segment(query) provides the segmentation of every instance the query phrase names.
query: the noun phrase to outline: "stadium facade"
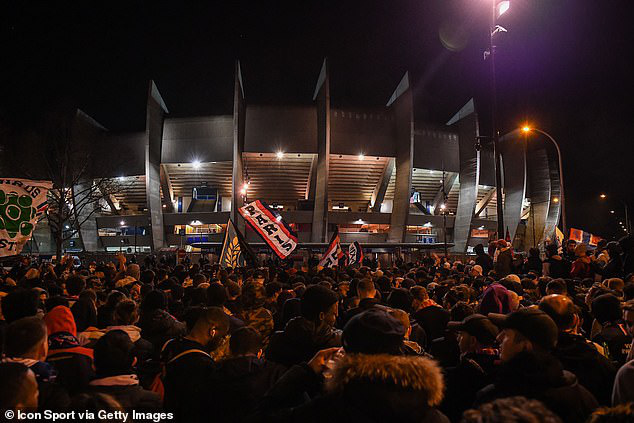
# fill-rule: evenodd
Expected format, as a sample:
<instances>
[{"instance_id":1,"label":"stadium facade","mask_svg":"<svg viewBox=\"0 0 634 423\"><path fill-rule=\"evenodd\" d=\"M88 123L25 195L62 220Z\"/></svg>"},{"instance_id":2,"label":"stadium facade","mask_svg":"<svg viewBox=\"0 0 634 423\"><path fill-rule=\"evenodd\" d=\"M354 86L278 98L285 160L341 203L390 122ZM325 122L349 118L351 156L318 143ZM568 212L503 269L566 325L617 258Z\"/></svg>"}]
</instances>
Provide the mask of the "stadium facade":
<instances>
[{"instance_id":1,"label":"stadium facade","mask_svg":"<svg viewBox=\"0 0 634 423\"><path fill-rule=\"evenodd\" d=\"M118 178L124 189L104 199L103 208L81 227L79 234L64 245L66 250L150 252L168 248L220 245L229 217L244 231L245 227L236 209L245 203L258 199L268 202L296 230L301 244L326 243L337 226L343 243L355 241L382 249L397 245L435 246L447 239L455 253L469 252L474 245L496 238L496 204L502 197L506 232L518 247L534 246L553 236L560 212L560 191L557 152L546 143L526 139L517 131L501 137L503 196L495 192L493 152L481 146L478 119L472 99L442 126L415 121L411 81L406 73L383 108L354 110L331 107L328 66L324 60L310 106L274 106L250 105L244 92L239 62L235 69L233 114L186 118L170 118L168 108L153 81L149 83L145 132L112 134L88 116L78 111L76 119L82 133L102 146L99 159L112 161L111 171L102 177ZM29 252L49 253L55 249L45 222L37 230ZM246 228L247 240L258 242L257 234Z\"/></svg>"}]
</instances>

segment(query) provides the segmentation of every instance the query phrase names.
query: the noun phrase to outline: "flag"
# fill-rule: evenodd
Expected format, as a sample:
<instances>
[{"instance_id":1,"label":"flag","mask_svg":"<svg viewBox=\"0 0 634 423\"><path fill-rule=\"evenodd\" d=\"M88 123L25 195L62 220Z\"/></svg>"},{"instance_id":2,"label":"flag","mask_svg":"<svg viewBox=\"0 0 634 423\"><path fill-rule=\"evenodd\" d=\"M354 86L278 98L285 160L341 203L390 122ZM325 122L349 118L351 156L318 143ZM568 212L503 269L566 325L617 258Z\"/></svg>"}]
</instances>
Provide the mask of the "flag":
<instances>
[{"instance_id":1,"label":"flag","mask_svg":"<svg viewBox=\"0 0 634 423\"><path fill-rule=\"evenodd\" d=\"M25 245L30 239L37 224L47 207L47 195L52 186L52 182L9 178L0 178L0 257L16 255L20 253Z\"/></svg>"},{"instance_id":2,"label":"flag","mask_svg":"<svg viewBox=\"0 0 634 423\"><path fill-rule=\"evenodd\" d=\"M508 228L507 226L506 231L505 240L510 243L511 241L510 233Z\"/></svg>"},{"instance_id":3,"label":"flag","mask_svg":"<svg viewBox=\"0 0 634 423\"><path fill-rule=\"evenodd\" d=\"M597 246L599 242L602 238L596 235L591 234L590 238L589 245L593 246Z\"/></svg>"},{"instance_id":4,"label":"flag","mask_svg":"<svg viewBox=\"0 0 634 423\"><path fill-rule=\"evenodd\" d=\"M557 227L555 227L556 233L556 240L558 245L563 245L564 237L565 237L562 231Z\"/></svg>"},{"instance_id":5,"label":"flag","mask_svg":"<svg viewBox=\"0 0 634 423\"><path fill-rule=\"evenodd\" d=\"M256 261L254 253L243 238L241 233L235 226L231 219L229 219L223 243L222 251L220 255L219 262L220 266L224 268L229 267L235 268L245 266L247 261L254 263Z\"/></svg>"},{"instance_id":6,"label":"flag","mask_svg":"<svg viewBox=\"0 0 634 423\"><path fill-rule=\"evenodd\" d=\"M360 245L357 241L355 241L349 245L348 252L347 257L348 255L348 265L352 265L361 264L363 257L363 253L362 249Z\"/></svg>"},{"instance_id":7,"label":"flag","mask_svg":"<svg viewBox=\"0 0 634 423\"><path fill-rule=\"evenodd\" d=\"M281 259L286 259L294 250L297 246L298 241L297 236L293 230L283 221L280 215L275 212L265 203L259 200L257 200L238 209L239 212L244 219L276 254Z\"/></svg>"},{"instance_id":8,"label":"flag","mask_svg":"<svg viewBox=\"0 0 634 423\"><path fill-rule=\"evenodd\" d=\"M337 228L333 234L331 238L330 242L324 255L319 263L319 266L324 267L331 267L339 264L339 261L344 255L340 245L340 239Z\"/></svg>"},{"instance_id":9,"label":"flag","mask_svg":"<svg viewBox=\"0 0 634 423\"><path fill-rule=\"evenodd\" d=\"M572 240L579 242L583 242L583 231L578 229L572 228L570 228L570 232L569 239Z\"/></svg>"}]
</instances>

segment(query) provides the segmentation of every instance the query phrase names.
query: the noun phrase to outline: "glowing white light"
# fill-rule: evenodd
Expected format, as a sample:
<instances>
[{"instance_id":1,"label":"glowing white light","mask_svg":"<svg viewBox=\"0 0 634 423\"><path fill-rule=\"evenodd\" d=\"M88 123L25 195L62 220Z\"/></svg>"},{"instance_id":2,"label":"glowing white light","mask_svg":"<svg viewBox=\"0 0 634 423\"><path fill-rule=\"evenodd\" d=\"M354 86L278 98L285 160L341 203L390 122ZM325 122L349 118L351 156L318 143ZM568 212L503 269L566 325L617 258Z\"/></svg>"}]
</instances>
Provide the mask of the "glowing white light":
<instances>
[{"instance_id":1,"label":"glowing white light","mask_svg":"<svg viewBox=\"0 0 634 423\"><path fill-rule=\"evenodd\" d=\"M120 221L120 225L123 226L125 225L125 221L121 220L123 221Z\"/></svg>"},{"instance_id":2,"label":"glowing white light","mask_svg":"<svg viewBox=\"0 0 634 423\"><path fill-rule=\"evenodd\" d=\"M281 215L278 215L276 218L277 221L281 221L282 219Z\"/></svg>"},{"instance_id":3,"label":"glowing white light","mask_svg":"<svg viewBox=\"0 0 634 423\"><path fill-rule=\"evenodd\" d=\"M245 189L247 188L242 188L240 191L240 192L242 195L246 195L247 190Z\"/></svg>"},{"instance_id":4,"label":"glowing white light","mask_svg":"<svg viewBox=\"0 0 634 423\"><path fill-rule=\"evenodd\" d=\"M499 17L501 16L509 10L510 6L510 1L501 1L497 6L497 16Z\"/></svg>"},{"instance_id":5,"label":"glowing white light","mask_svg":"<svg viewBox=\"0 0 634 423\"><path fill-rule=\"evenodd\" d=\"M202 225L202 222L198 220L193 220L190 224L190 226L193 226Z\"/></svg>"},{"instance_id":6,"label":"glowing white light","mask_svg":"<svg viewBox=\"0 0 634 423\"><path fill-rule=\"evenodd\" d=\"M431 222L427 222L422 226L427 227L432 227L432 223Z\"/></svg>"},{"instance_id":7,"label":"glowing white light","mask_svg":"<svg viewBox=\"0 0 634 423\"><path fill-rule=\"evenodd\" d=\"M119 178L118 176L118 181L122 182L123 180L124 182L125 178L124 176L120 176Z\"/></svg>"},{"instance_id":8,"label":"glowing white light","mask_svg":"<svg viewBox=\"0 0 634 423\"><path fill-rule=\"evenodd\" d=\"M197 160L196 160L192 162L192 165L194 169L199 169L201 166L201 162Z\"/></svg>"},{"instance_id":9,"label":"glowing white light","mask_svg":"<svg viewBox=\"0 0 634 423\"><path fill-rule=\"evenodd\" d=\"M279 150L276 154L276 156L278 159L282 159L284 156L284 152L280 151Z\"/></svg>"},{"instance_id":10,"label":"glowing white light","mask_svg":"<svg viewBox=\"0 0 634 423\"><path fill-rule=\"evenodd\" d=\"M359 160L364 160L365 157L364 154L359 154L358 157Z\"/></svg>"},{"instance_id":11,"label":"glowing white light","mask_svg":"<svg viewBox=\"0 0 634 423\"><path fill-rule=\"evenodd\" d=\"M444 203L440 205L440 209L443 210L447 209L446 208L446 206Z\"/></svg>"}]
</instances>

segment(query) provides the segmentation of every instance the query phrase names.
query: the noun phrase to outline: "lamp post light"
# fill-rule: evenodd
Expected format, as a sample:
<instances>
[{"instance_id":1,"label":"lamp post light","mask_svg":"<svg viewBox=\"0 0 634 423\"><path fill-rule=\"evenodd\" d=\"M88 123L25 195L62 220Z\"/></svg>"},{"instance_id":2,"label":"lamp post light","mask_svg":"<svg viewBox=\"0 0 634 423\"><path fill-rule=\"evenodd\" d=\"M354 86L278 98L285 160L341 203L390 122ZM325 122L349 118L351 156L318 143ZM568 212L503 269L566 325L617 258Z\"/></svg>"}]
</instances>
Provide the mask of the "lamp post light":
<instances>
[{"instance_id":1,"label":"lamp post light","mask_svg":"<svg viewBox=\"0 0 634 423\"><path fill-rule=\"evenodd\" d=\"M625 217L625 221L624 225L623 222L619 222L619 223L628 235L631 233L631 222L629 218L629 209L628 205L625 201L621 200L619 200L623 206L624 208ZM607 199L607 195L605 193L601 193L599 196L601 200L603 200ZM610 210L610 213L613 214L616 212L614 210Z\"/></svg>"},{"instance_id":2,"label":"lamp post light","mask_svg":"<svg viewBox=\"0 0 634 423\"><path fill-rule=\"evenodd\" d=\"M556 149L558 157L559 174L560 190L560 197L552 200L555 202L561 202L561 213L562 231L565 237L567 235L566 212L565 204L564 181L562 160L562 156L561 151L559 145L555 139L548 133L538 128L528 126L524 126L521 130L526 134L534 131L543 135L549 139L554 145Z\"/></svg>"}]
</instances>

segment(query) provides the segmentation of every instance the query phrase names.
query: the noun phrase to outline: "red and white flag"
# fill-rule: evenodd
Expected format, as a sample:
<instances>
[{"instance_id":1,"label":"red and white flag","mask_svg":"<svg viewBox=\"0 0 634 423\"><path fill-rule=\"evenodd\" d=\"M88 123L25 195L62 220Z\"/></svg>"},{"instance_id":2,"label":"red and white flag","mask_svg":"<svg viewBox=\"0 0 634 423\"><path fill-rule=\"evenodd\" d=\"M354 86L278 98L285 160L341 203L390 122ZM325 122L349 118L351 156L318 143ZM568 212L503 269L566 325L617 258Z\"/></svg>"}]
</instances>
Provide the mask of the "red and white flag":
<instances>
[{"instance_id":1,"label":"red and white flag","mask_svg":"<svg viewBox=\"0 0 634 423\"><path fill-rule=\"evenodd\" d=\"M319 263L319 266L324 267L331 267L339 264L339 261L344 255L343 251L340 245L340 239L337 228L333 234L330 242L324 255Z\"/></svg>"},{"instance_id":2,"label":"red and white flag","mask_svg":"<svg viewBox=\"0 0 634 423\"><path fill-rule=\"evenodd\" d=\"M270 209L268 205L260 200L255 201L240 208L239 212L244 219L281 259L287 258L294 250L297 246L298 241L297 236L293 230L284 222L279 214Z\"/></svg>"}]
</instances>

